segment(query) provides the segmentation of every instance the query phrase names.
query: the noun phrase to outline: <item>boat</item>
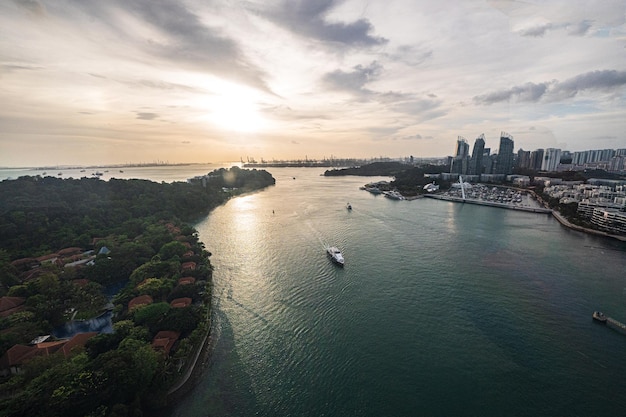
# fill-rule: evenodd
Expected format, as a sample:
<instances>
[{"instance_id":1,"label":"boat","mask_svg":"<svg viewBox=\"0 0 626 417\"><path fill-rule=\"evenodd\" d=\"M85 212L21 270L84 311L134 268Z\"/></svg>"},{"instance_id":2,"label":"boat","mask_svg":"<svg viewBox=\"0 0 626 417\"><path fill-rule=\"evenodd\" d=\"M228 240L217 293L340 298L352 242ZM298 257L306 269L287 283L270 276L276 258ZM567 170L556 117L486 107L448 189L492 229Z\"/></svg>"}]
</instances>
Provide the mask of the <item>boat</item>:
<instances>
[{"instance_id":1,"label":"boat","mask_svg":"<svg viewBox=\"0 0 626 417\"><path fill-rule=\"evenodd\" d=\"M393 190L394 191L387 191L383 192L384 196L391 199L398 200L403 200L405 199L404 196L397 191Z\"/></svg>"},{"instance_id":2,"label":"boat","mask_svg":"<svg viewBox=\"0 0 626 417\"><path fill-rule=\"evenodd\" d=\"M334 263L342 267L344 266L345 261L343 256L340 250L336 247L328 247L326 250L328 255Z\"/></svg>"},{"instance_id":3,"label":"boat","mask_svg":"<svg viewBox=\"0 0 626 417\"><path fill-rule=\"evenodd\" d=\"M348 210L352 210L352 207L350 203L348 202L346 207Z\"/></svg>"},{"instance_id":4,"label":"boat","mask_svg":"<svg viewBox=\"0 0 626 417\"><path fill-rule=\"evenodd\" d=\"M592 318L597 321L602 323L606 323L607 319L607 317L602 312L598 311L594 311L592 315Z\"/></svg>"}]
</instances>

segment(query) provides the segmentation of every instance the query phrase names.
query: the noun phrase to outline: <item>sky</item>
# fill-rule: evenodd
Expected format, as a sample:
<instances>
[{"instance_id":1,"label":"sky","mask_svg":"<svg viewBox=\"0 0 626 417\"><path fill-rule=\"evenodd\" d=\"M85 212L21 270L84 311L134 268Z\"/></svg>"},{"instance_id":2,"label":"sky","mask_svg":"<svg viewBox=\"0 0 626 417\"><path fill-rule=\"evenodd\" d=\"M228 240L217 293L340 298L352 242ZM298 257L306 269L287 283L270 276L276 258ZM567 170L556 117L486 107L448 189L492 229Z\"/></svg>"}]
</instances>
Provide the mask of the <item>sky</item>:
<instances>
[{"instance_id":1,"label":"sky","mask_svg":"<svg viewBox=\"0 0 626 417\"><path fill-rule=\"evenodd\" d=\"M626 148L626 0L387 0L383 1L343 0L3 0L0 4L0 167L167 162L171 163L295 159L398 157L439 157L453 154L459 136L473 145L475 138L484 133L487 146L496 151L502 131L513 137L516 151L551 147L573 151Z\"/></svg>"}]
</instances>

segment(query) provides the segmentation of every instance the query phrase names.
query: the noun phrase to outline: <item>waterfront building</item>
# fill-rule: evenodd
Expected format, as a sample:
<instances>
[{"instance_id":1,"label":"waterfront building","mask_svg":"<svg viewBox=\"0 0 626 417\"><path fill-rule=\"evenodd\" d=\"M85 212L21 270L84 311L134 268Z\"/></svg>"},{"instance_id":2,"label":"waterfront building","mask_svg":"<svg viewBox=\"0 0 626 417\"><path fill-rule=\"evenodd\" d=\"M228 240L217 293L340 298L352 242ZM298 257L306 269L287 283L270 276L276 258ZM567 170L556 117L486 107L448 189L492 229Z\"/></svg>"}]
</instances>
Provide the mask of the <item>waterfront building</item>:
<instances>
[{"instance_id":1,"label":"waterfront building","mask_svg":"<svg viewBox=\"0 0 626 417\"><path fill-rule=\"evenodd\" d=\"M469 145L466 139L461 136L459 136L457 140L455 155L451 161L450 168L450 173L456 173L462 175L468 174L469 166Z\"/></svg>"},{"instance_id":2,"label":"waterfront building","mask_svg":"<svg viewBox=\"0 0 626 417\"><path fill-rule=\"evenodd\" d=\"M498 174L504 175L512 173L513 166L514 152L513 153L514 144L513 137L505 132L501 132L500 143L496 161L497 162L496 167L495 173Z\"/></svg>"},{"instance_id":3,"label":"waterfront building","mask_svg":"<svg viewBox=\"0 0 626 417\"><path fill-rule=\"evenodd\" d=\"M605 208L594 208L591 218L591 223L595 224L599 229L609 233L626 235L626 213L621 211Z\"/></svg>"},{"instance_id":4,"label":"waterfront building","mask_svg":"<svg viewBox=\"0 0 626 417\"><path fill-rule=\"evenodd\" d=\"M485 143L484 134L481 134L475 141L470 162L469 171L468 173L471 175L480 175L483 171L483 159Z\"/></svg>"}]
</instances>

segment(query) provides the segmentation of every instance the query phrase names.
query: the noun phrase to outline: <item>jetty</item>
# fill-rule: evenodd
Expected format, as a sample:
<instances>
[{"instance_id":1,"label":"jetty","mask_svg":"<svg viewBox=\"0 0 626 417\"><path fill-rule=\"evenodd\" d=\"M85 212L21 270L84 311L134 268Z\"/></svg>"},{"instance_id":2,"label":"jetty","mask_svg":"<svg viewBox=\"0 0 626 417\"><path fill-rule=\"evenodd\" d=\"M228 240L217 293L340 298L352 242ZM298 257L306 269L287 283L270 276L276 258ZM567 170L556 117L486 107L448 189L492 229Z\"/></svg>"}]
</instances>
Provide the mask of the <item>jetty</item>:
<instances>
[{"instance_id":1,"label":"jetty","mask_svg":"<svg viewBox=\"0 0 626 417\"><path fill-rule=\"evenodd\" d=\"M481 200L465 198L435 194L425 194L422 196L429 198L447 201L462 203L473 204L494 207L537 213L543 213L550 214L554 211L548 208L538 207L534 207L518 205L507 203L501 203Z\"/></svg>"}]
</instances>

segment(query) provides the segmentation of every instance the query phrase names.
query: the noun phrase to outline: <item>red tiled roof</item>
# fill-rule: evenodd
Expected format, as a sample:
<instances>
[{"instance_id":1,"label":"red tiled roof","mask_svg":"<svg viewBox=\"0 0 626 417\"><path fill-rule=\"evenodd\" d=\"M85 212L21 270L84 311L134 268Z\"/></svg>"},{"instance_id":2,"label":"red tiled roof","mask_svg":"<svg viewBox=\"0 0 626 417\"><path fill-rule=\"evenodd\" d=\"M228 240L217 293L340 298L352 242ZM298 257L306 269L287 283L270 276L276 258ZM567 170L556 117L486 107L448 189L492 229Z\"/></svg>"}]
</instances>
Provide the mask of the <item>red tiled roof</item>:
<instances>
[{"instance_id":1,"label":"red tiled roof","mask_svg":"<svg viewBox=\"0 0 626 417\"><path fill-rule=\"evenodd\" d=\"M11 297L5 296L0 298L0 317L6 317L16 312L20 311L24 308L23 304L25 303L26 299L21 297Z\"/></svg>"},{"instance_id":2,"label":"red tiled roof","mask_svg":"<svg viewBox=\"0 0 626 417\"><path fill-rule=\"evenodd\" d=\"M152 303L153 301L152 297L148 295L141 295L137 297L136 297L129 301L128 305L128 309L129 311L142 305L147 305Z\"/></svg>"},{"instance_id":3,"label":"red tiled roof","mask_svg":"<svg viewBox=\"0 0 626 417\"><path fill-rule=\"evenodd\" d=\"M54 259L59 257L59 254L57 253L50 253L52 254L43 255L39 257L36 258L37 261L42 262L48 260Z\"/></svg>"},{"instance_id":4,"label":"red tiled roof","mask_svg":"<svg viewBox=\"0 0 626 417\"><path fill-rule=\"evenodd\" d=\"M58 351L61 347L67 343L67 340L58 340L60 341L43 342L35 345L37 349L41 352L40 354L47 356Z\"/></svg>"},{"instance_id":5,"label":"red tiled roof","mask_svg":"<svg viewBox=\"0 0 626 417\"><path fill-rule=\"evenodd\" d=\"M179 298L175 299L170 302L170 306L174 308L182 308L190 306L192 303L192 299L188 297L182 297L184 298Z\"/></svg>"},{"instance_id":6,"label":"red tiled roof","mask_svg":"<svg viewBox=\"0 0 626 417\"><path fill-rule=\"evenodd\" d=\"M27 360L38 354L37 348L33 346L18 345L14 345L6 351L4 355L0 359L0 369L7 369L13 366L21 365Z\"/></svg>"},{"instance_id":7,"label":"red tiled roof","mask_svg":"<svg viewBox=\"0 0 626 417\"><path fill-rule=\"evenodd\" d=\"M181 265L182 270L195 270L196 268L196 263L194 262L186 262Z\"/></svg>"},{"instance_id":8,"label":"red tiled roof","mask_svg":"<svg viewBox=\"0 0 626 417\"><path fill-rule=\"evenodd\" d=\"M159 331L155 336L152 343L152 347L156 350L162 350L168 356L172 347L179 337L180 333L172 331Z\"/></svg>"},{"instance_id":9,"label":"red tiled roof","mask_svg":"<svg viewBox=\"0 0 626 417\"><path fill-rule=\"evenodd\" d=\"M19 258L21 259L17 259L11 262L11 265L16 266L18 266L31 263L36 263L38 259L34 258Z\"/></svg>"},{"instance_id":10,"label":"red tiled roof","mask_svg":"<svg viewBox=\"0 0 626 417\"><path fill-rule=\"evenodd\" d=\"M196 280L194 277L189 277L189 276L187 277L183 277L178 280L178 284L181 285L194 284Z\"/></svg>"},{"instance_id":11,"label":"red tiled roof","mask_svg":"<svg viewBox=\"0 0 626 417\"><path fill-rule=\"evenodd\" d=\"M66 248L59 250L58 254L62 256L65 256L77 254L81 252L82 252L82 248L76 247L69 247L67 248Z\"/></svg>"},{"instance_id":12,"label":"red tiled roof","mask_svg":"<svg viewBox=\"0 0 626 417\"><path fill-rule=\"evenodd\" d=\"M88 340L98 334L97 332L89 332L87 333L80 333L75 335L62 347L61 351L65 357L69 356L75 348L79 347L83 347Z\"/></svg>"}]
</instances>

